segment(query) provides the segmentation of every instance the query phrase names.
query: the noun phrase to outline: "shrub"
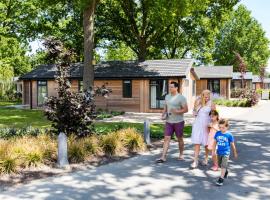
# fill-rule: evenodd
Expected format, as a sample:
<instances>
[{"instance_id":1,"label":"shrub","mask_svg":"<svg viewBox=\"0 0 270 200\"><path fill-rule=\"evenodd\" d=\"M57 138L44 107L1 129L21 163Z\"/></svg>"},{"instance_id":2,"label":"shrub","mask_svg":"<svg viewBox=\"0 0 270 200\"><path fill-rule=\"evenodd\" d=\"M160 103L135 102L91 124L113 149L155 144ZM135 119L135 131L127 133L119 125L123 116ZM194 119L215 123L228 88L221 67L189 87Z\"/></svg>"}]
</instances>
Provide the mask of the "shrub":
<instances>
[{"instance_id":1,"label":"shrub","mask_svg":"<svg viewBox=\"0 0 270 200\"><path fill-rule=\"evenodd\" d=\"M37 142L42 152L43 163L44 162L55 162L57 159L57 145L56 138L53 137L47 134L42 134L38 136L37 137Z\"/></svg>"},{"instance_id":2,"label":"shrub","mask_svg":"<svg viewBox=\"0 0 270 200\"><path fill-rule=\"evenodd\" d=\"M0 173L3 173L8 174L17 172L18 165L17 162L16 158L9 157L5 157L1 159L0 162Z\"/></svg>"},{"instance_id":3,"label":"shrub","mask_svg":"<svg viewBox=\"0 0 270 200\"><path fill-rule=\"evenodd\" d=\"M85 150L88 155L91 154L89 155L94 155L101 151L100 147L98 146L99 142L97 137L93 136L89 137L87 137L83 139L84 147Z\"/></svg>"},{"instance_id":4,"label":"shrub","mask_svg":"<svg viewBox=\"0 0 270 200\"><path fill-rule=\"evenodd\" d=\"M98 119L102 120L100 119L110 118L114 116L117 116L122 115L126 112L122 111L112 111L102 110L100 107L97 112L97 119Z\"/></svg>"},{"instance_id":5,"label":"shrub","mask_svg":"<svg viewBox=\"0 0 270 200\"><path fill-rule=\"evenodd\" d=\"M3 173L7 174L14 173L16 172L18 167L19 167L19 162L18 164L16 155L12 154L11 143L11 142L0 140L0 174Z\"/></svg>"},{"instance_id":6,"label":"shrub","mask_svg":"<svg viewBox=\"0 0 270 200\"><path fill-rule=\"evenodd\" d=\"M68 158L71 163L75 163L82 162L85 160L86 156L87 155L85 151L83 142L82 140L77 138L73 136L71 136L70 138L69 136L68 147Z\"/></svg>"},{"instance_id":7,"label":"shrub","mask_svg":"<svg viewBox=\"0 0 270 200\"><path fill-rule=\"evenodd\" d=\"M119 130L123 129L124 127L124 125L122 124L115 124L115 125L108 127L95 127L95 131L94 131L96 135L104 135L109 133L116 132Z\"/></svg>"},{"instance_id":8,"label":"shrub","mask_svg":"<svg viewBox=\"0 0 270 200\"><path fill-rule=\"evenodd\" d=\"M27 136L37 136L45 133L48 134L50 133L50 130L46 129L42 129L34 128L30 126L26 126L28 127L18 128L4 128L0 129L0 138L8 139L11 138Z\"/></svg>"},{"instance_id":9,"label":"shrub","mask_svg":"<svg viewBox=\"0 0 270 200\"><path fill-rule=\"evenodd\" d=\"M31 153L27 153L25 156L25 164L29 167L34 166L35 168L38 164L42 162L42 153L38 152L29 152Z\"/></svg>"},{"instance_id":10,"label":"shrub","mask_svg":"<svg viewBox=\"0 0 270 200\"><path fill-rule=\"evenodd\" d=\"M122 136L124 139L124 144L127 149L131 152L134 152L143 150L145 147L144 140L142 136L136 129L132 128L127 128L129 129L125 129L121 131L120 131L123 136Z\"/></svg>"},{"instance_id":11,"label":"shrub","mask_svg":"<svg viewBox=\"0 0 270 200\"><path fill-rule=\"evenodd\" d=\"M62 42L53 38L50 38L45 41L44 45L47 49L48 53L48 62L54 63L57 68L57 75L56 80L58 84L58 88L57 89L58 93L57 97L51 96L45 103L45 109L44 113L48 120L52 121L52 126L55 133L58 134L62 132L68 135L75 134L81 137L89 135L93 133L92 126L93 120L96 116L95 109L94 99L96 95L100 95L104 96L111 92L111 91L105 88L105 84L101 87L96 89L90 88L82 93L74 92L71 90L71 86L69 78L71 71L71 64L74 60L74 52L64 47Z\"/></svg>"},{"instance_id":12,"label":"shrub","mask_svg":"<svg viewBox=\"0 0 270 200\"><path fill-rule=\"evenodd\" d=\"M245 90L240 97L241 99L245 99L248 106L250 107L256 105L258 103L259 99L258 95L255 90Z\"/></svg>"},{"instance_id":13,"label":"shrub","mask_svg":"<svg viewBox=\"0 0 270 200\"><path fill-rule=\"evenodd\" d=\"M219 105L223 105L229 107L246 107L251 106L247 103L249 102L245 99L235 100L220 99L218 100L214 100L215 104Z\"/></svg>"},{"instance_id":14,"label":"shrub","mask_svg":"<svg viewBox=\"0 0 270 200\"><path fill-rule=\"evenodd\" d=\"M119 134L115 133L109 133L109 134L102 136L101 139L100 145L104 153L108 156L113 156L121 150L122 146L122 141Z\"/></svg>"},{"instance_id":15,"label":"shrub","mask_svg":"<svg viewBox=\"0 0 270 200\"><path fill-rule=\"evenodd\" d=\"M243 91L243 89L235 88L236 89L232 89L231 92L231 98L240 98L241 95Z\"/></svg>"}]
</instances>

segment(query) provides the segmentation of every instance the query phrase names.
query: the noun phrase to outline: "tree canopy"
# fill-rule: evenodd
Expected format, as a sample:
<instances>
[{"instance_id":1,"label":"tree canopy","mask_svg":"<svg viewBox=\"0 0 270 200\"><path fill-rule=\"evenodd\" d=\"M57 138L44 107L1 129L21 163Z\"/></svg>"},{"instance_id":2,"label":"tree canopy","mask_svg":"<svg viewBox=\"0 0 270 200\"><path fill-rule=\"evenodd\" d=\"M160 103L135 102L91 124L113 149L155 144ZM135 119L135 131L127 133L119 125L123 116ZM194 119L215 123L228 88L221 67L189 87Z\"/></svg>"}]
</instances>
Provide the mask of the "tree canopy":
<instances>
[{"instance_id":1,"label":"tree canopy","mask_svg":"<svg viewBox=\"0 0 270 200\"><path fill-rule=\"evenodd\" d=\"M139 60L144 60L148 58L152 58L161 57L165 55L167 58L184 57L186 53L192 50L195 54L196 50L205 51L204 47L210 46L209 38L214 35L218 26L223 19L224 15L231 11L233 7L239 0L226 0L222 1L216 0L211 1L205 0L188 0L182 1L174 0L170 1L162 0L107 0L102 3L98 6L96 23L98 36L106 39L110 41L114 41L123 42L135 52Z\"/></svg>"},{"instance_id":2,"label":"tree canopy","mask_svg":"<svg viewBox=\"0 0 270 200\"><path fill-rule=\"evenodd\" d=\"M269 44L269 39L266 37L265 32L262 27L258 22L258 21L251 16L251 12L247 10L246 6L240 5L231 15L222 28L216 39L216 43L213 55L216 65L234 65L234 70L238 72L237 64L235 58L235 52L239 54L244 60L247 65L247 70L258 74L261 67L265 67L268 61L270 55Z\"/></svg>"}]
</instances>

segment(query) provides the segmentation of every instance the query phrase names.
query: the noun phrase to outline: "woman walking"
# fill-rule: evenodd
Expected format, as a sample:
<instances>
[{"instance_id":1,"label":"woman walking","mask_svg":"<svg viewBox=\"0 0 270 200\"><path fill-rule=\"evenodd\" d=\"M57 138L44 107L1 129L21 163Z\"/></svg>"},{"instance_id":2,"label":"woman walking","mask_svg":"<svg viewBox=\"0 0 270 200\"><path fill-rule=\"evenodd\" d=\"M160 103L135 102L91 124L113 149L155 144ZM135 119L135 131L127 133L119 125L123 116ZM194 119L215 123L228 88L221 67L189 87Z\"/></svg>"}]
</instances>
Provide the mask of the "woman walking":
<instances>
[{"instance_id":1,"label":"woman walking","mask_svg":"<svg viewBox=\"0 0 270 200\"><path fill-rule=\"evenodd\" d=\"M193 112L195 116L195 120L192 127L192 133L191 140L194 145L194 160L192 164L191 163L191 168L197 168L198 166L198 159L200 151L200 147L201 145L205 147L205 157L203 163L202 161L203 166L208 164L208 150L207 146L208 142L208 135L209 133L208 126L210 122L210 118L209 114L211 110L216 110L216 106L215 105L211 100L210 95L211 97L211 92L208 90L204 90L201 94L201 95L195 102Z\"/></svg>"}]
</instances>

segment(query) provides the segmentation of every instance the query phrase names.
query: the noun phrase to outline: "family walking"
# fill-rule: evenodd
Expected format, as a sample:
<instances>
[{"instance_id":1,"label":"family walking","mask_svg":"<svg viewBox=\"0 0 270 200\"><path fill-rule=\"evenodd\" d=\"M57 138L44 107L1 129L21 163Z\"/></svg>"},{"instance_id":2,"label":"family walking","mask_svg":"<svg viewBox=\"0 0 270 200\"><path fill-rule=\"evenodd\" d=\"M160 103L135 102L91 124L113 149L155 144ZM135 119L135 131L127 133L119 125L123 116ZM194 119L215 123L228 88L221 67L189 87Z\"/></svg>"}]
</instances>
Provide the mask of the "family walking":
<instances>
[{"instance_id":1,"label":"family walking","mask_svg":"<svg viewBox=\"0 0 270 200\"><path fill-rule=\"evenodd\" d=\"M232 147L235 158L237 158L236 148L234 142L234 138L230 132L228 131L229 125L228 121L224 119L219 119L219 114L216 110L216 106L211 99L211 92L208 90L204 90L199 98L195 100L193 111L193 114L195 118L192 128L191 140L194 147L194 157L190 167L193 169L197 168L199 164L206 166L208 165L208 156L211 151L213 165L211 169L217 172L221 167L221 174L216 183L219 186L223 185L224 179L228 177L228 162L231 148ZM188 113L188 107L186 99L184 96L178 93L178 83L172 81L169 86L169 94L165 98L165 106L162 115L162 119L166 120L164 135L164 141L162 154L160 158L155 161L158 163L162 163L166 162L166 158L170 143L171 137L175 132L179 146L179 155L178 160L184 161L184 142L183 138L184 128L184 113ZM199 162L199 157L201 146L203 146L205 150L205 155L203 161Z\"/></svg>"}]
</instances>

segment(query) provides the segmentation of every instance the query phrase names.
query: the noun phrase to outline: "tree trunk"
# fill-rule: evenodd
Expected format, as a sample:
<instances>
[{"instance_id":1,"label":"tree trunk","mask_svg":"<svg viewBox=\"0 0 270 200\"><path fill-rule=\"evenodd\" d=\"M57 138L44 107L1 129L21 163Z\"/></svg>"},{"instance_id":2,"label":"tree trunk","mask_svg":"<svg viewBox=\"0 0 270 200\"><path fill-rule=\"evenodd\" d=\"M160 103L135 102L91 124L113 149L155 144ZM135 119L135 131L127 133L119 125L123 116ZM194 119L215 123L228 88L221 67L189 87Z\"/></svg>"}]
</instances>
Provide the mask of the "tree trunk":
<instances>
[{"instance_id":1,"label":"tree trunk","mask_svg":"<svg viewBox=\"0 0 270 200\"><path fill-rule=\"evenodd\" d=\"M146 41L145 39L141 39L139 42L139 50L137 55L138 57L138 59L140 62L145 61L147 53L147 48Z\"/></svg>"},{"instance_id":2,"label":"tree trunk","mask_svg":"<svg viewBox=\"0 0 270 200\"><path fill-rule=\"evenodd\" d=\"M84 62L83 81L83 85L84 91L89 90L94 87L94 69L92 61L93 59L94 39L94 21L95 11L97 0L92 0L89 6L85 8L84 12L83 13L83 18L84 38Z\"/></svg>"}]
</instances>

